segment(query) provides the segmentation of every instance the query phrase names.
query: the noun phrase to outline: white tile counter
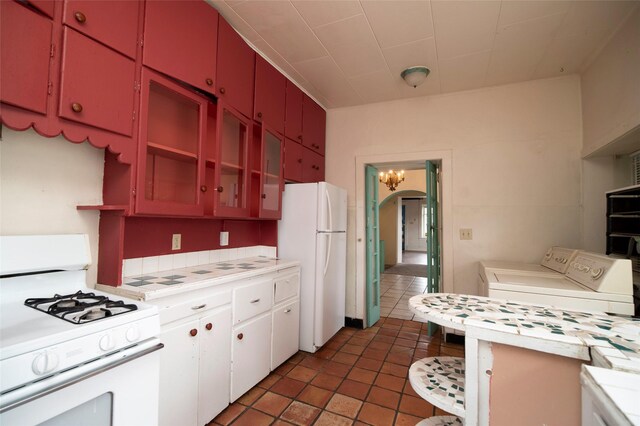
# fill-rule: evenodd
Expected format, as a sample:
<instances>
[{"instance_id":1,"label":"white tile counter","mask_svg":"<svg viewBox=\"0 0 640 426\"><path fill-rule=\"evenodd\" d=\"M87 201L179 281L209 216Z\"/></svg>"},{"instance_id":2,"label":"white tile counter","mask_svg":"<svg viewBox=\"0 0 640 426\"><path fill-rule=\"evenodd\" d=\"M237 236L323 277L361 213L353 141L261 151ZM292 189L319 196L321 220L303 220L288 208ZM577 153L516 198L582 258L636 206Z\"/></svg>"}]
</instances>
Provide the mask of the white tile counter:
<instances>
[{"instance_id":1,"label":"white tile counter","mask_svg":"<svg viewBox=\"0 0 640 426\"><path fill-rule=\"evenodd\" d=\"M299 261L284 260L270 257L258 256L193 266L125 277L121 286L116 287L99 284L95 285L97 289L144 301L149 301L193 291L204 289L235 281L282 270L300 265Z\"/></svg>"}]
</instances>

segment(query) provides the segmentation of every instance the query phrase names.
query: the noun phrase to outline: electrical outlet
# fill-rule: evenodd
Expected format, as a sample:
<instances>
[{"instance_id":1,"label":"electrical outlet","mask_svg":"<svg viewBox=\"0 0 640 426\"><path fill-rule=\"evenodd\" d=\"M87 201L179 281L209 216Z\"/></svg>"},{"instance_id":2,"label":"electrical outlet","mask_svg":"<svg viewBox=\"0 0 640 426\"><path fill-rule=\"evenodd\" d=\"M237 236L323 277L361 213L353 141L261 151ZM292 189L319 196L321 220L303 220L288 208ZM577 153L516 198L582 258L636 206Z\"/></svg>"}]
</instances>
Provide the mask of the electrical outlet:
<instances>
[{"instance_id":1,"label":"electrical outlet","mask_svg":"<svg viewBox=\"0 0 640 426\"><path fill-rule=\"evenodd\" d=\"M221 232L220 233L220 246L228 246L229 244L229 232L227 231L223 231Z\"/></svg>"},{"instance_id":2,"label":"electrical outlet","mask_svg":"<svg viewBox=\"0 0 640 426\"><path fill-rule=\"evenodd\" d=\"M172 250L180 250L181 248L181 234L173 234L172 237Z\"/></svg>"},{"instance_id":3,"label":"electrical outlet","mask_svg":"<svg viewBox=\"0 0 640 426\"><path fill-rule=\"evenodd\" d=\"M473 240L472 229L468 228L461 228L460 231L460 240Z\"/></svg>"}]
</instances>

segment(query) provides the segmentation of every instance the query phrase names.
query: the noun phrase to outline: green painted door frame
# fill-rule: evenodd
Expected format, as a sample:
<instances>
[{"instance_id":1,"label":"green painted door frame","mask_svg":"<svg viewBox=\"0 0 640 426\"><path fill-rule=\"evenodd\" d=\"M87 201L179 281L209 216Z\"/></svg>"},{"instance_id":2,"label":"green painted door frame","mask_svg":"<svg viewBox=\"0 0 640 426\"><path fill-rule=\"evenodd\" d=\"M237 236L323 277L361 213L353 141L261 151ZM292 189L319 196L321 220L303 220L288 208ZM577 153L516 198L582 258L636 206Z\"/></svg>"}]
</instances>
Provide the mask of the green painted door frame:
<instances>
[{"instance_id":1,"label":"green painted door frame","mask_svg":"<svg viewBox=\"0 0 640 426\"><path fill-rule=\"evenodd\" d=\"M366 249L366 306L367 310L366 317L366 326L371 328L380 318L380 270L379 265L380 259L379 236L379 216L378 193L378 170L372 166L366 165L365 188Z\"/></svg>"},{"instance_id":2,"label":"green painted door frame","mask_svg":"<svg viewBox=\"0 0 640 426\"><path fill-rule=\"evenodd\" d=\"M439 293L440 271L440 257L438 227L438 169L436 165L430 161L426 161L425 167L426 173L426 198L427 220L427 233L426 237L428 266L427 264L427 277L428 281L427 288L428 293ZM437 327L434 323L429 323L428 331L429 335L433 335L437 331Z\"/></svg>"}]
</instances>

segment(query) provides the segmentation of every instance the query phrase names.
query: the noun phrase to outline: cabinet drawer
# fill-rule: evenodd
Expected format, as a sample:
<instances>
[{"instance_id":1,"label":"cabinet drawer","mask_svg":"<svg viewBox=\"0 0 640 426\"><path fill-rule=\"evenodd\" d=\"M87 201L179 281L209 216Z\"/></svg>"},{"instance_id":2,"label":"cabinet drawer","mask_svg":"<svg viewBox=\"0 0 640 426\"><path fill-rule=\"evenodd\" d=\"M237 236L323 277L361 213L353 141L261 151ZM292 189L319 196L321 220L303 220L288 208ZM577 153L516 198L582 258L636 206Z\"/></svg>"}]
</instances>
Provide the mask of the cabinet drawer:
<instances>
[{"instance_id":1,"label":"cabinet drawer","mask_svg":"<svg viewBox=\"0 0 640 426\"><path fill-rule=\"evenodd\" d=\"M299 278L299 274L296 274L276 279L274 282L274 305L284 300L297 295L298 294Z\"/></svg>"},{"instance_id":2,"label":"cabinet drawer","mask_svg":"<svg viewBox=\"0 0 640 426\"><path fill-rule=\"evenodd\" d=\"M168 300L155 303L159 307L161 324L168 324L174 321L207 311L211 309L231 303L231 290L217 292L206 296L185 300L178 302Z\"/></svg>"},{"instance_id":3,"label":"cabinet drawer","mask_svg":"<svg viewBox=\"0 0 640 426\"><path fill-rule=\"evenodd\" d=\"M268 311L272 306L272 280L262 280L253 284L235 289L233 299L234 325L259 314Z\"/></svg>"}]
</instances>

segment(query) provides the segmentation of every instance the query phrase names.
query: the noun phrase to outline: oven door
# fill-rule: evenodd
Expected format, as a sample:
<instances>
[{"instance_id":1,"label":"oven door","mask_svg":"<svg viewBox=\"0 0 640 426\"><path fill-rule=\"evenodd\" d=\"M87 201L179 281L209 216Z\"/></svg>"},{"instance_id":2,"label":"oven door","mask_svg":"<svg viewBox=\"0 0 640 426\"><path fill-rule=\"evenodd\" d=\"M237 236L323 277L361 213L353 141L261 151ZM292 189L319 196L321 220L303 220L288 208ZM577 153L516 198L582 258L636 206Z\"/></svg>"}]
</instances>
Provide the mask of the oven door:
<instances>
[{"instance_id":1,"label":"oven door","mask_svg":"<svg viewBox=\"0 0 640 426\"><path fill-rule=\"evenodd\" d=\"M110 356L29 385L15 391L21 393L20 398L3 406L0 410L0 425L74 425L78 424L99 426L118 425L156 425L158 420L159 364L159 350L163 345L155 338L121 352L116 356Z\"/></svg>"}]
</instances>

